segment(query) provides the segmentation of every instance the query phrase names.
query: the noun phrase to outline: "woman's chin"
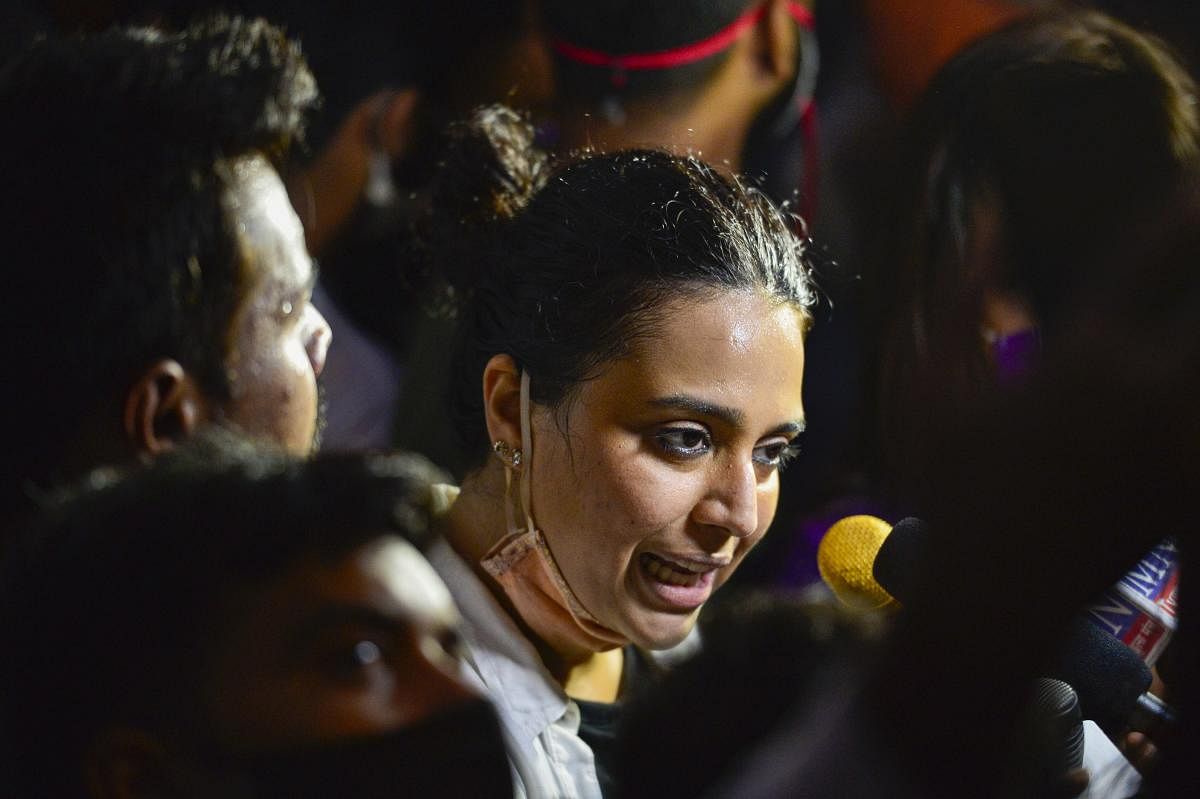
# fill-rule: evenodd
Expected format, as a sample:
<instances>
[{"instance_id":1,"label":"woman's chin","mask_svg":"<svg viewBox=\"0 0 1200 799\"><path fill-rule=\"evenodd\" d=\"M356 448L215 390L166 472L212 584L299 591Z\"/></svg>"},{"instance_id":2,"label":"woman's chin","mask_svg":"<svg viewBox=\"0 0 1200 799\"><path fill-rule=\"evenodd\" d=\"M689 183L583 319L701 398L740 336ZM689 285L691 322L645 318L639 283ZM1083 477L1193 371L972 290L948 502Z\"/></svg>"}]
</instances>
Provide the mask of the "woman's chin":
<instances>
[{"instance_id":1,"label":"woman's chin","mask_svg":"<svg viewBox=\"0 0 1200 799\"><path fill-rule=\"evenodd\" d=\"M648 619L642 620L631 633L629 637L632 643L642 649L654 651L669 650L681 644L694 629L699 610L699 609L683 617L673 615L668 618Z\"/></svg>"}]
</instances>

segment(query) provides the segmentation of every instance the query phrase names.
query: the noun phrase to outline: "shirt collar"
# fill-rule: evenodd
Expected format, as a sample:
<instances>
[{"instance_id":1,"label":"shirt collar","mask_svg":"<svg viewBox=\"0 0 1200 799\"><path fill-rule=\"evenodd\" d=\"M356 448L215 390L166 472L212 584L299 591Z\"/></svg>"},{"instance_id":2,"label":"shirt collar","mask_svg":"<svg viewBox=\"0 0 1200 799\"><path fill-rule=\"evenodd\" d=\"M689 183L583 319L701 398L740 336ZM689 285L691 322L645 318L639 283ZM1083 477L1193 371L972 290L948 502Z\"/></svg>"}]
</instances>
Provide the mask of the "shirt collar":
<instances>
[{"instance_id":1,"label":"shirt collar","mask_svg":"<svg viewBox=\"0 0 1200 799\"><path fill-rule=\"evenodd\" d=\"M477 673L502 718L507 719L520 734L520 745L527 746L550 726L566 716L578 723L578 714L568 714L569 701L561 687L548 672L536 650L470 567L444 539L438 539L425 553L428 560L446 583L462 615L464 623L462 632L469 664Z\"/></svg>"}]
</instances>

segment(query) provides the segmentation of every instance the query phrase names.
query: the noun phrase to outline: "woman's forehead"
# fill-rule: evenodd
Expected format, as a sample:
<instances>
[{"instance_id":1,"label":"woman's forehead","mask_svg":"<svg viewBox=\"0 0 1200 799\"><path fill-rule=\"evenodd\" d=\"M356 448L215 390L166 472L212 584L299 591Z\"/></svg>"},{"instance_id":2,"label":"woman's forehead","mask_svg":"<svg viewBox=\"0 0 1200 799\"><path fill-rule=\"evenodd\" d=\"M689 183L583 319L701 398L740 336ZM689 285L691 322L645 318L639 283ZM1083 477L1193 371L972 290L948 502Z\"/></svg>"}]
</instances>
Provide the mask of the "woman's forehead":
<instances>
[{"instance_id":1,"label":"woman's forehead","mask_svg":"<svg viewBox=\"0 0 1200 799\"><path fill-rule=\"evenodd\" d=\"M654 334L632 344L633 357L656 362L702 366L711 369L726 366L737 368L753 367L752 358L766 356L786 356L788 352L796 352L802 359L805 322L804 312L789 304L782 303L758 290L730 290L695 298L683 298L664 304L655 314Z\"/></svg>"},{"instance_id":2,"label":"woman's forehead","mask_svg":"<svg viewBox=\"0 0 1200 799\"><path fill-rule=\"evenodd\" d=\"M583 388L593 400L606 400L628 405L660 404L669 397L684 397L748 413L753 405L760 413L785 417L776 422L802 420L801 393L804 359L805 316L800 310L755 291L730 291L703 298L677 301L664 305L656 317L653 332L632 343L629 355L612 363L597 380Z\"/></svg>"}]
</instances>

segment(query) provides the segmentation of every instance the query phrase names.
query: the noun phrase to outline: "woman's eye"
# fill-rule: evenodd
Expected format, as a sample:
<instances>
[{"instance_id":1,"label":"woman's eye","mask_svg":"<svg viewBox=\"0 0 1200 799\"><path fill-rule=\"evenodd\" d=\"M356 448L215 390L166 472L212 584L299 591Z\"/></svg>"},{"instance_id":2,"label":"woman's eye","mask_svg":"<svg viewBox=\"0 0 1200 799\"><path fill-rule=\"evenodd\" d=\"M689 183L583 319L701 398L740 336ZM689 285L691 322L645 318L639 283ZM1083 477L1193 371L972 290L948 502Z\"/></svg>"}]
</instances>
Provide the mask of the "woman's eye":
<instances>
[{"instance_id":1,"label":"woman's eye","mask_svg":"<svg viewBox=\"0 0 1200 799\"><path fill-rule=\"evenodd\" d=\"M656 435L656 439L660 447L669 454L680 457L694 457L707 453L711 447L711 440L707 431L699 428L670 428L659 431Z\"/></svg>"},{"instance_id":2,"label":"woman's eye","mask_svg":"<svg viewBox=\"0 0 1200 799\"><path fill-rule=\"evenodd\" d=\"M755 449L753 457L755 462L766 467L781 469L790 461L799 454L800 448L798 444L780 441L761 446Z\"/></svg>"}]
</instances>

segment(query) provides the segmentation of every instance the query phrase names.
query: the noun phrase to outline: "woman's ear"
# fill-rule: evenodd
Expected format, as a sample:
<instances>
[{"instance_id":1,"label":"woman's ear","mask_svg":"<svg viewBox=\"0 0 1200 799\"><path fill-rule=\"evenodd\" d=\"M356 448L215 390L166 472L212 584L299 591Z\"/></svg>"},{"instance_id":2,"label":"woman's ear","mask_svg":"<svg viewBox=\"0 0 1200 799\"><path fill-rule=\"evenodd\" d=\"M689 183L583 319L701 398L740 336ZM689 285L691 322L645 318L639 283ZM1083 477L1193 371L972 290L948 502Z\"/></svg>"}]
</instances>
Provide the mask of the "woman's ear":
<instances>
[{"instance_id":1,"label":"woman's ear","mask_svg":"<svg viewBox=\"0 0 1200 799\"><path fill-rule=\"evenodd\" d=\"M169 450L193 434L198 426L208 419L207 403L195 379L175 360L163 359L150 366L133 384L126 395L123 411L123 428L126 437L138 452L155 455Z\"/></svg>"},{"instance_id":2,"label":"woman's ear","mask_svg":"<svg viewBox=\"0 0 1200 799\"><path fill-rule=\"evenodd\" d=\"M482 383L484 413L490 441L503 441L516 450L521 447L520 410L520 396L521 374L514 360L508 354L496 354L488 361L483 370Z\"/></svg>"}]
</instances>

